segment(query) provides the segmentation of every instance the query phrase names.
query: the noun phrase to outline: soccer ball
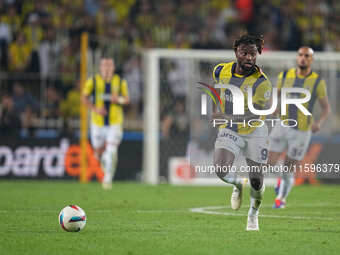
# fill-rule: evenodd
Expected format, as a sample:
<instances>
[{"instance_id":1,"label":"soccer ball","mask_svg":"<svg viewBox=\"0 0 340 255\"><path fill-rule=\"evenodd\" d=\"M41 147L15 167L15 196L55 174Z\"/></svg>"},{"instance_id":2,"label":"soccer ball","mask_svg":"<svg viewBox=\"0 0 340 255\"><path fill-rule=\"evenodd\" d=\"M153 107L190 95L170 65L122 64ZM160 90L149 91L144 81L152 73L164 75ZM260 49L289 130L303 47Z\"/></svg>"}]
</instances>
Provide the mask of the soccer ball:
<instances>
[{"instance_id":1,"label":"soccer ball","mask_svg":"<svg viewBox=\"0 0 340 255\"><path fill-rule=\"evenodd\" d=\"M78 232L84 228L86 224L86 215L84 211L79 206L75 205L69 205L62 209L58 216L60 226L66 231L71 232Z\"/></svg>"}]
</instances>

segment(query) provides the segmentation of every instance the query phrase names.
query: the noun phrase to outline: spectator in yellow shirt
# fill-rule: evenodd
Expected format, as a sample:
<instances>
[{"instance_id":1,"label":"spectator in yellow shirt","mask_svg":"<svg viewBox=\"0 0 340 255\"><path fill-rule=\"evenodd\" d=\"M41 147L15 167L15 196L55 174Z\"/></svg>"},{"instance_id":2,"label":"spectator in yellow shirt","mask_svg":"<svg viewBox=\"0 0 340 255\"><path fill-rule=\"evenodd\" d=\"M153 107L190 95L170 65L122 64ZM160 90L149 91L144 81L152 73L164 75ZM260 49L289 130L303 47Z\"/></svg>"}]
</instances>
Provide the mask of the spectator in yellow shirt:
<instances>
[{"instance_id":1,"label":"spectator in yellow shirt","mask_svg":"<svg viewBox=\"0 0 340 255\"><path fill-rule=\"evenodd\" d=\"M9 49L9 70L12 71L26 71L30 64L32 50L31 45L27 42L25 37L23 33L19 32L17 35L16 40L10 44Z\"/></svg>"}]
</instances>

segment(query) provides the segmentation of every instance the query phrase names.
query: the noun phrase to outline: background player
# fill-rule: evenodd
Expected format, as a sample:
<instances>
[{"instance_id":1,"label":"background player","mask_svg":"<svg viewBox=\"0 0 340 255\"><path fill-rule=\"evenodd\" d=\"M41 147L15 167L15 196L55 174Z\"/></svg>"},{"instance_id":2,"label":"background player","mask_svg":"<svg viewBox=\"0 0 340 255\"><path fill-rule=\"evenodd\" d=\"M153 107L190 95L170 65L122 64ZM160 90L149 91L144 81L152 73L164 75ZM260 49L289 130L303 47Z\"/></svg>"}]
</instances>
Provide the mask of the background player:
<instances>
[{"instance_id":1,"label":"background player","mask_svg":"<svg viewBox=\"0 0 340 255\"><path fill-rule=\"evenodd\" d=\"M105 173L102 185L104 189L110 189L112 185L112 181L117 165L117 150L122 138L123 110L122 106L128 104L129 100L127 82L118 75L114 74L115 66L113 58L107 57L100 58L99 73L87 80L83 92L83 99L84 101L91 111L91 142L97 156L100 161ZM92 95L92 101L89 99Z\"/></svg>"},{"instance_id":2,"label":"background player","mask_svg":"<svg viewBox=\"0 0 340 255\"><path fill-rule=\"evenodd\" d=\"M225 119L240 122L244 120L247 121L251 119L264 119L264 117L255 115L250 112L247 105L247 88L251 88L253 92L253 101L255 108L260 109L264 108L271 95L271 85L268 79L256 64L257 53L261 54L263 46L263 38L248 35L244 35L234 42L234 50L237 62L223 63L216 66L213 72L213 77L216 83L229 84L239 87L243 91L245 98L245 115L240 116L232 115L233 107L233 97L230 91L222 88L220 90L220 94L223 101L222 109L223 113L218 113L214 114L214 118ZM256 166L258 171L250 172L249 176L251 188L251 196L250 209L248 213L247 230L259 230L258 223L258 215L264 189L262 169L262 164L267 164L268 131L266 125L260 127L252 127L228 122L228 125L220 125L218 134L215 145L214 162L217 168L220 166L232 166L235 160L240 157L245 157L248 166ZM217 171L217 175L224 181L234 185L231 201L231 207L236 210L240 208L242 200L242 183L231 173L224 171ZM251 123L256 126L256 123Z\"/></svg>"},{"instance_id":3,"label":"background player","mask_svg":"<svg viewBox=\"0 0 340 255\"><path fill-rule=\"evenodd\" d=\"M284 127L278 124L273 129L270 135L271 142L268 163L274 166L277 162L282 152L287 149L287 155L285 156L284 163L288 168L299 163L306 154L311 137L311 133L318 132L330 113L331 111L327 95L326 83L319 75L311 70L311 65L313 62L313 51L310 47L304 46L298 50L297 61L297 68L292 68L279 74L277 87L279 96L281 87L296 87L308 89L311 93L311 100L303 105L312 113L313 107L317 98L319 102L322 110L319 120L314 121L310 116L305 115L294 105L288 105L287 115L281 117L282 120L287 119L294 119L298 123L296 127ZM286 199L294 183L294 172L283 172L281 181L278 189L278 193L274 203L273 208L284 208L286 204Z\"/></svg>"}]
</instances>

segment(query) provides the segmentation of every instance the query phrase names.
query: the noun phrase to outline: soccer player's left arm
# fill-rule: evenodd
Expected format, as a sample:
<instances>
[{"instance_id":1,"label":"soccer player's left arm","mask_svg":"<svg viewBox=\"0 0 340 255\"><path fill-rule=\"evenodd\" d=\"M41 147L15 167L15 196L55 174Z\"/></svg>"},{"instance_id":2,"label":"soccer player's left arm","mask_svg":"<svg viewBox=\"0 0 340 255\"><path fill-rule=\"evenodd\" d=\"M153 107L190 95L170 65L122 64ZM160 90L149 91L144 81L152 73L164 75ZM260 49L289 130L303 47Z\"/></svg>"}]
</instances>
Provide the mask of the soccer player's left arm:
<instances>
[{"instance_id":1,"label":"soccer player's left arm","mask_svg":"<svg viewBox=\"0 0 340 255\"><path fill-rule=\"evenodd\" d=\"M313 123L311 129L313 133L315 133L319 131L329 115L331 114L331 109L328 98L327 93L326 84L324 80L321 80L320 83L317 88L316 94L321 107L321 111L320 118Z\"/></svg>"},{"instance_id":2,"label":"soccer player's left arm","mask_svg":"<svg viewBox=\"0 0 340 255\"><path fill-rule=\"evenodd\" d=\"M116 103L122 105L126 105L130 103L130 101L129 97L127 81L124 79L122 80L121 89L121 94L120 96L112 95L111 101L114 103Z\"/></svg>"}]
</instances>

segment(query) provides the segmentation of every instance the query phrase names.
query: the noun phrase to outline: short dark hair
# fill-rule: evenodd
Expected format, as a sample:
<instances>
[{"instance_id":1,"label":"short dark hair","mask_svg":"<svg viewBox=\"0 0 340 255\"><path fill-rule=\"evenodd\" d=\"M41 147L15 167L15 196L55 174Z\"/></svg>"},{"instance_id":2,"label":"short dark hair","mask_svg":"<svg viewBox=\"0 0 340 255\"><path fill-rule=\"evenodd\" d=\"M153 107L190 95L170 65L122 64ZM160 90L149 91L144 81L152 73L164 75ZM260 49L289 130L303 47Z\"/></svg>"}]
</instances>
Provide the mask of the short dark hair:
<instances>
[{"instance_id":1,"label":"short dark hair","mask_svg":"<svg viewBox=\"0 0 340 255\"><path fill-rule=\"evenodd\" d=\"M242 44L248 45L253 44L255 44L260 55L262 53L264 42L263 35L257 35L257 36L245 34L246 35L243 35L238 39L235 40L233 45L233 49L236 51L238 46Z\"/></svg>"},{"instance_id":2,"label":"short dark hair","mask_svg":"<svg viewBox=\"0 0 340 255\"><path fill-rule=\"evenodd\" d=\"M106 54L102 54L100 57L101 61L103 59L110 59L114 60L114 58L110 55Z\"/></svg>"}]
</instances>

